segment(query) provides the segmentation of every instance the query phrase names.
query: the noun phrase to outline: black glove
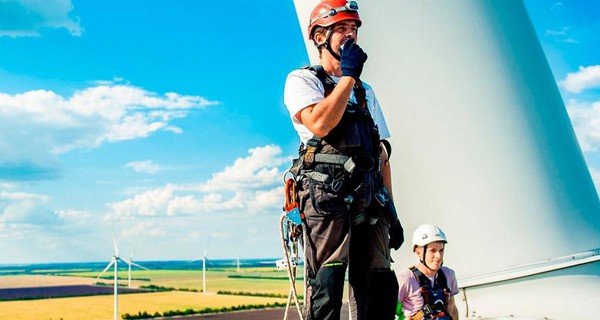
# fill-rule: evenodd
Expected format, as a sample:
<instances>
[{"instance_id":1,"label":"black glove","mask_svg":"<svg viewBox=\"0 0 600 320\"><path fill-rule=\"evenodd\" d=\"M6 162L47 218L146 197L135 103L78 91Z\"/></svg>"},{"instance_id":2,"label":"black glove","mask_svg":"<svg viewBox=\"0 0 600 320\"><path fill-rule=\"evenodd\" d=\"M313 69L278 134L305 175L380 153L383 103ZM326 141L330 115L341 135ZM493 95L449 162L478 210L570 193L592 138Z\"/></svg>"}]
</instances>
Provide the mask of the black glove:
<instances>
[{"instance_id":1,"label":"black glove","mask_svg":"<svg viewBox=\"0 0 600 320\"><path fill-rule=\"evenodd\" d=\"M349 76L353 77L357 82L362 72L363 66L367 59L367 55L355 42L353 38L350 38L341 46L340 51L342 75L345 76Z\"/></svg>"},{"instance_id":2,"label":"black glove","mask_svg":"<svg viewBox=\"0 0 600 320\"><path fill-rule=\"evenodd\" d=\"M395 250L398 250L404 241L404 231L399 219L395 206L386 187L382 187L379 193L383 194L386 200L383 209L383 213L387 218L390 222L389 233L389 246Z\"/></svg>"},{"instance_id":3,"label":"black glove","mask_svg":"<svg viewBox=\"0 0 600 320\"><path fill-rule=\"evenodd\" d=\"M404 241L404 236L403 232L404 232L403 228L399 220L395 220L397 221L393 222L389 229L389 246L395 250L397 250L400 248Z\"/></svg>"}]
</instances>

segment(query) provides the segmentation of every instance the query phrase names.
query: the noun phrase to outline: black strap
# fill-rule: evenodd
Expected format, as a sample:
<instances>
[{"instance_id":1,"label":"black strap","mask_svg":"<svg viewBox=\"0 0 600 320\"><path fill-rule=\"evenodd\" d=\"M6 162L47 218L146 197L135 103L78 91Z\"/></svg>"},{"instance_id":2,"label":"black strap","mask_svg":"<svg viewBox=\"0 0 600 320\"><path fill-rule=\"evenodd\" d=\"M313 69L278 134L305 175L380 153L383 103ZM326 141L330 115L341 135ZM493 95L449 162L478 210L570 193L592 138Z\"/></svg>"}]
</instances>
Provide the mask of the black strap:
<instances>
[{"instance_id":1,"label":"black strap","mask_svg":"<svg viewBox=\"0 0 600 320\"><path fill-rule=\"evenodd\" d=\"M368 108L367 107L366 102L366 90L363 85L362 81L358 80L357 80L353 88L356 99L358 105L364 109Z\"/></svg>"},{"instance_id":2,"label":"black strap","mask_svg":"<svg viewBox=\"0 0 600 320\"><path fill-rule=\"evenodd\" d=\"M329 76L321 65L314 65L308 68L308 69L312 71L321 82L323 84L325 91L325 96L329 95L334 88L336 84L334 80Z\"/></svg>"},{"instance_id":3,"label":"black strap","mask_svg":"<svg viewBox=\"0 0 600 320\"><path fill-rule=\"evenodd\" d=\"M441 269L437 271L436 275L434 278L434 283L432 288L428 277L425 275L418 269L414 266L410 267L410 269L415 275L421 287L424 287L428 289L448 289L446 277L444 273Z\"/></svg>"},{"instance_id":4,"label":"black strap","mask_svg":"<svg viewBox=\"0 0 600 320\"><path fill-rule=\"evenodd\" d=\"M307 68L312 71L321 82L323 84L325 91L325 96L329 95L337 83L329 76L321 65L314 65ZM353 89L358 105L362 107L362 108L366 108L366 90L363 85L362 81L358 80L355 84Z\"/></svg>"},{"instance_id":5,"label":"black strap","mask_svg":"<svg viewBox=\"0 0 600 320\"><path fill-rule=\"evenodd\" d=\"M435 283L434 288L440 288L445 290L447 295L449 293L449 289L447 284L447 280L445 275L443 271L441 270L442 269L438 270L435 280Z\"/></svg>"},{"instance_id":6,"label":"black strap","mask_svg":"<svg viewBox=\"0 0 600 320\"><path fill-rule=\"evenodd\" d=\"M431 289L431 285L429 279L419 270L414 266L411 266L410 269L412 271L419 283L420 287L426 289L426 290Z\"/></svg>"}]
</instances>

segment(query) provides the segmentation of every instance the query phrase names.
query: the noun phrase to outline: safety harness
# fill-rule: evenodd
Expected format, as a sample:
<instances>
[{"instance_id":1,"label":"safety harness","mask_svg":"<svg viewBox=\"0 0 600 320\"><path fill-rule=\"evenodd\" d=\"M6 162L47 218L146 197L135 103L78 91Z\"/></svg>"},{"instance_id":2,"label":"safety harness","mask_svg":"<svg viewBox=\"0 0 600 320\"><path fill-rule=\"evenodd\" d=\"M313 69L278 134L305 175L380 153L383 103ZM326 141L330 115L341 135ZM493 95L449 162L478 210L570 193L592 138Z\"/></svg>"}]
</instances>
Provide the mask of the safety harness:
<instances>
[{"instance_id":1,"label":"safety harness","mask_svg":"<svg viewBox=\"0 0 600 320\"><path fill-rule=\"evenodd\" d=\"M371 116L366 104L366 91L361 81L357 81L353 91L357 102L349 102L339 123L328 135L322 138L315 136L308 140L306 145L301 144L299 148L299 157L294 162L290 171L293 175L298 176L302 173L312 179L331 186L332 190L336 192L340 190L346 177L342 175L333 176L314 170L317 164L333 165L341 167L349 177L357 169L365 171L379 170L380 162L379 131ZM306 67L320 80L324 87L326 97L330 94L336 84L320 65Z\"/></svg>"},{"instance_id":2,"label":"safety harness","mask_svg":"<svg viewBox=\"0 0 600 320\"><path fill-rule=\"evenodd\" d=\"M424 308L415 316L411 317L411 319L431 319L450 320L452 319L448 312L447 307L448 298L450 295L450 291L447 284L446 276L442 270L438 270L434 278L434 282L432 287L430 279L413 265L410 269L418 281L420 286L420 291L424 301Z\"/></svg>"}]
</instances>

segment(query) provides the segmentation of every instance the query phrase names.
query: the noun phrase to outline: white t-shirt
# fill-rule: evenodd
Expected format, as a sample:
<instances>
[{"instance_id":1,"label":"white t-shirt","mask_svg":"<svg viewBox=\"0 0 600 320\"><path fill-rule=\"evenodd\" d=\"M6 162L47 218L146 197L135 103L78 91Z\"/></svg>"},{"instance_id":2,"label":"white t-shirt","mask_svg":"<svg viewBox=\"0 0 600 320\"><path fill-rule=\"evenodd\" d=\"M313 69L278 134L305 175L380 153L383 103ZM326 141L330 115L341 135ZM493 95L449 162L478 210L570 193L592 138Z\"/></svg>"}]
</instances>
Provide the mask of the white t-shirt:
<instances>
[{"instance_id":1,"label":"white t-shirt","mask_svg":"<svg viewBox=\"0 0 600 320\"><path fill-rule=\"evenodd\" d=\"M325 89L321 82L310 70L304 69L297 69L289 73L286 80L284 92L284 102L290 114L294 128L298 132L301 142L305 144L314 135L310 130L300 123L296 115L299 111L324 99ZM363 85L366 90L366 98L369 111L375 123L378 127L381 140L391 137L382 112L379 103L371 86L363 82ZM351 93L350 101L357 102L353 92ZM331 78L337 83L340 79L332 76Z\"/></svg>"},{"instance_id":2,"label":"white t-shirt","mask_svg":"<svg viewBox=\"0 0 600 320\"><path fill-rule=\"evenodd\" d=\"M424 300L421 294L419 282L412 271L407 268L398 274L399 289L398 300L402 303L402 307L405 317L408 317L413 315L423 308L424 304ZM442 266L441 270L446 277L448 289L450 290L450 295L453 296L459 292L455 273L452 269ZM428 277L433 286L434 277Z\"/></svg>"}]
</instances>

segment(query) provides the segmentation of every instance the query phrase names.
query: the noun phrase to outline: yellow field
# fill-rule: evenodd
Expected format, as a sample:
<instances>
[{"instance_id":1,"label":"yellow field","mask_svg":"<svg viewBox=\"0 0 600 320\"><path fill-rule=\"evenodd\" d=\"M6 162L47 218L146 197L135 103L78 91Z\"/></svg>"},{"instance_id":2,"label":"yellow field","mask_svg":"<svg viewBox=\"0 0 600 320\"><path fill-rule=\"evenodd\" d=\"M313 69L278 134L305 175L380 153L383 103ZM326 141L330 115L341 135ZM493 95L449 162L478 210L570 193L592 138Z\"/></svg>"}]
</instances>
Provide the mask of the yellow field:
<instances>
[{"instance_id":1,"label":"yellow field","mask_svg":"<svg viewBox=\"0 0 600 320\"><path fill-rule=\"evenodd\" d=\"M21 320L89 320L113 319L113 295L105 296L83 297L0 302L0 308L2 315L2 319ZM173 310L184 310L190 308L198 310L209 307L213 308L228 307L240 305L248 305L274 303L276 302L285 303L287 299L240 296L234 296L174 291L176 292L145 293L141 294L127 294L119 295L119 314L129 313L134 314L145 311L151 314L155 312L163 312Z\"/></svg>"},{"instance_id":2,"label":"yellow field","mask_svg":"<svg viewBox=\"0 0 600 320\"><path fill-rule=\"evenodd\" d=\"M14 275L9 276L0 276L0 289L5 288L13 288L38 287L64 285L89 285L94 284L98 281L93 278L74 277L66 276L56 277L58 276L40 275Z\"/></svg>"}]
</instances>

